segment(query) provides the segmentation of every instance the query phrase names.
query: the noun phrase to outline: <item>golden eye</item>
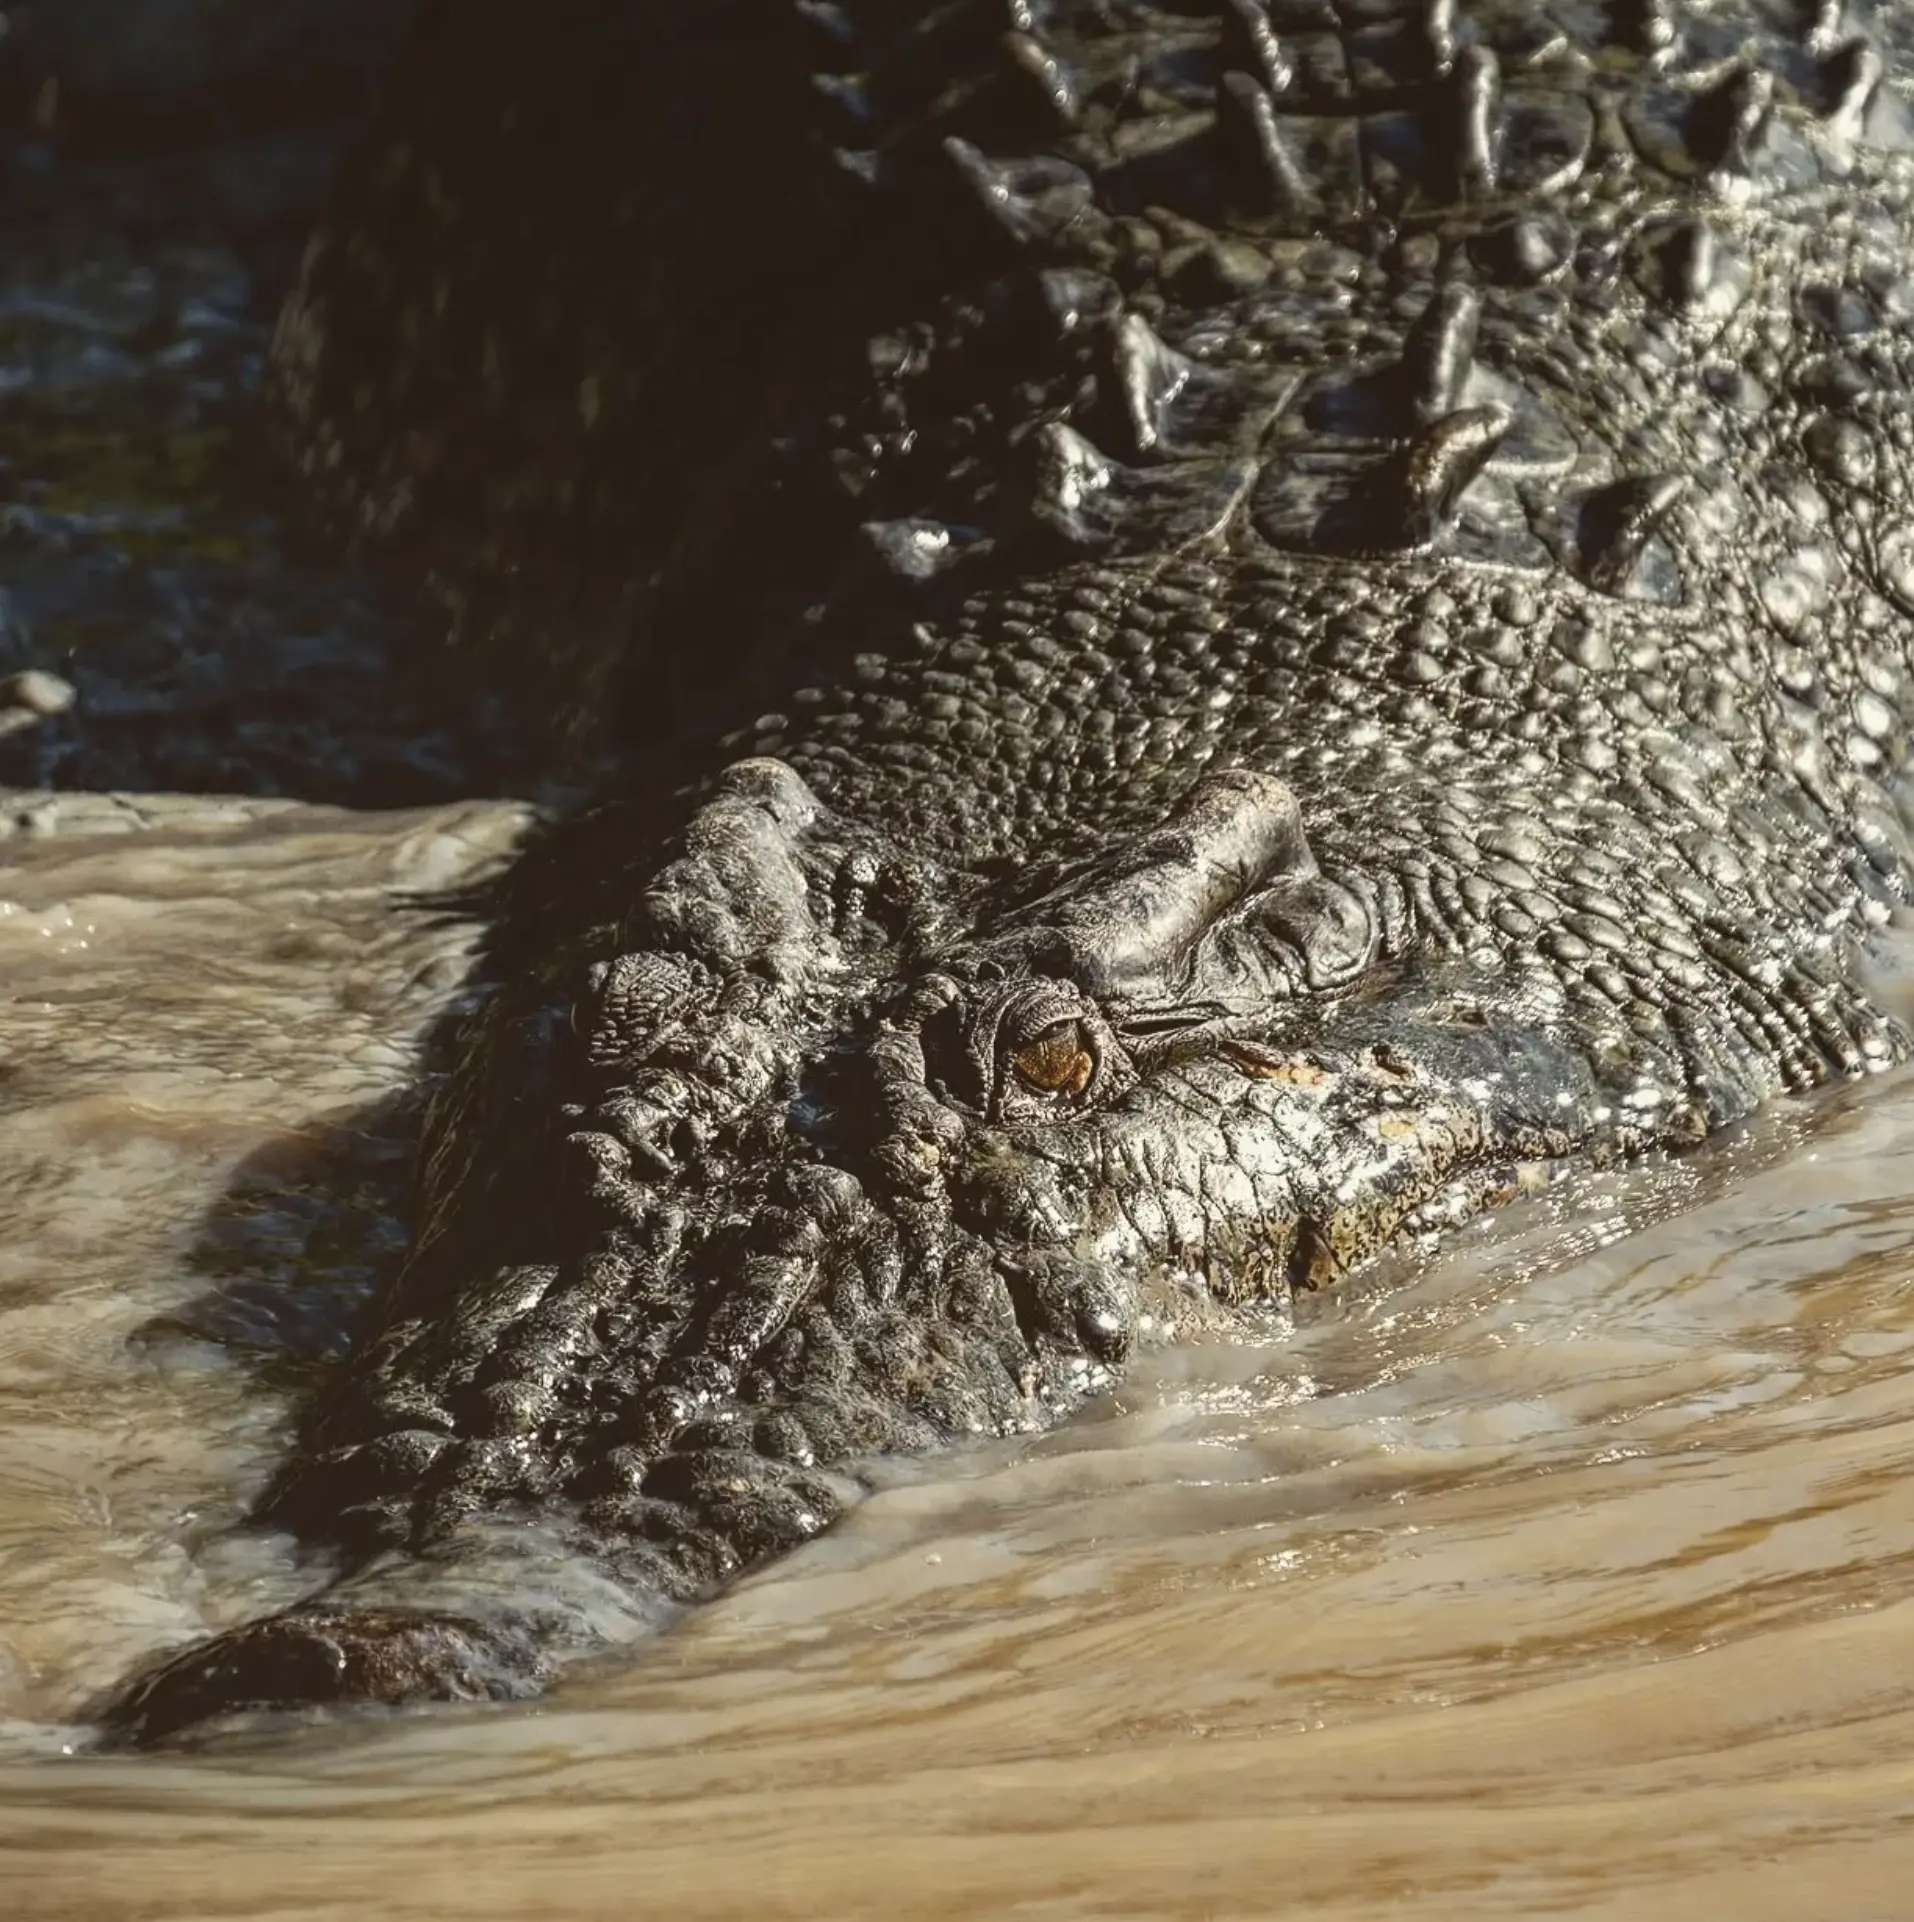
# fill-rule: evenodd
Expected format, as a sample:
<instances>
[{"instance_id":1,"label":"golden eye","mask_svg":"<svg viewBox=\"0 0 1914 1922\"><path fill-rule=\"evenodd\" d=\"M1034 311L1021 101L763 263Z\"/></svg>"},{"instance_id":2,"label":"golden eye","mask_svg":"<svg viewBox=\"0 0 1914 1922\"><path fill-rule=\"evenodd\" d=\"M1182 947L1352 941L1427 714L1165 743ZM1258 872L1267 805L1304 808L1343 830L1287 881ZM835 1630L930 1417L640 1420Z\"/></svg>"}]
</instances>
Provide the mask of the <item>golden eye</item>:
<instances>
[{"instance_id":1,"label":"golden eye","mask_svg":"<svg viewBox=\"0 0 1914 1922\"><path fill-rule=\"evenodd\" d=\"M1082 1024L1075 1020L1063 1020L1050 1025L1015 1051L1010 1063L1024 1083L1040 1092L1080 1097L1090 1085L1096 1065Z\"/></svg>"}]
</instances>

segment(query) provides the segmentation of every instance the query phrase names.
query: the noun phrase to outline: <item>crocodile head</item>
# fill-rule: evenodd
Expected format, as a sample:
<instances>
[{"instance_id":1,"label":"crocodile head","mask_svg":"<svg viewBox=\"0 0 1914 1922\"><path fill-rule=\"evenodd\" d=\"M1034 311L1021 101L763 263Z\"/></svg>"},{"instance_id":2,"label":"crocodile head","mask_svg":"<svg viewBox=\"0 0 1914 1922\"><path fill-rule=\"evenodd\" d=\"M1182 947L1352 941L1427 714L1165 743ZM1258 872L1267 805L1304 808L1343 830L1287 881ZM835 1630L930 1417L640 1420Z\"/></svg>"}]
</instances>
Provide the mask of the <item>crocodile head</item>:
<instances>
[{"instance_id":1,"label":"crocodile head","mask_svg":"<svg viewBox=\"0 0 1914 1922\"><path fill-rule=\"evenodd\" d=\"M562 1260L499 1265L497 1213L455 1155L434 1163L414 1266L290 1486L327 1485L298 1521L344 1511L367 1526L360 1547L433 1538L499 1496L579 1502L596 1538L662 1543L681 1558L694 1517L707 1579L806 1534L837 1507L819 1464L1043 1422L1077 1400L1143 1337L1323 1285L1396 1241L1519 1190L1550 1162L1700 1132L1692 1079L1672 1050L1594 1029L1557 970L1533 950L1434 948L1388 877L1318 863L1290 789L1266 773L1223 767L1186 784L1150 824L1008 872L931 863L871 822L834 811L781 760L735 764L572 986L562 1042L570 1087L542 1183ZM498 1138L499 1126L454 1113L441 1140ZM525 1065L493 1048L493 1080L525 1085Z\"/></svg>"},{"instance_id":2,"label":"crocodile head","mask_svg":"<svg viewBox=\"0 0 1914 1922\"><path fill-rule=\"evenodd\" d=\"M1532 940L1443 941L1387 872L1317 858L1291 788L1262 771L1207 771L1134 829L1103 832L1017 870L926 860L919 837L827 805L789 764L759 757L720 776L678 842L540 1007L499 996L433 1126L415 1251L265 1504L264 1515L345 1552L348 1578L311 1605L187 1650L111 1708L122 1737L150 1741L241 1709L529 1692L557 1649L643 1631L657 1611L606 1597L685 1598L816 1533L842 1509L858 1457L1044 1425L1096 1388L1139 1341L1323 1285L1394 1243L1517 1193L1555 1162L1690 1140L1769 1090L1758 1054L1733 1044L1730 977L1666 952L1650 1006L1618 1007L1601 965L1569 970ZM1888 1058L1889 1032L1863 1002L1803 977L1769 996L1849 1067ZM476 1166L475 1143L524 1142L523 1167Z\"/></svg>"},{"instance_id":3,"label":"crocodile head","mask_svg":"<svg viewBox=\"0 0 1914 1922\"><path fill-rule=\"evenodd\" d=\"M438 1539L498 1501L578 1504L596 1538L663 1543L681 1563L695 1517L704 1580L806 1534L839 1505L818 1465L1044 1422L1078 1399L1141 1339L1328 1282L1403 1235L1474 1210L1554 1157L1623 1140L1630 1109L1580 1045L1560 980L1543 962L1425 952L1399 894L1374 875L1318 864L1290 789L1268 774L1224 767L1183 785L1149 824L1006 870L928 860L880 823L833 809L785 762L763 757L732 766L559 992L559 1020L500 1005L438 1121L412 1263L322 1410L275 1503L281 1515L360 1554ZM472 1167L474 1144L537 1132L536 1178ZM564 1099L510 1128L497 1105L554 1085Z\"/></svg>"},{"instance_id":4,"label":"crocodile head","mask_svg":"<svg viewBox=\"0 0 1914 1922\"><path fill-rule=\"evenodd\" d=\"M1199 775L1134 831L1110 831L1010 872L929 861L873 822L835 811L785 762L760 757L725 773L570 994L547 1237L568 1251L560 1260L498 1266L496 1210L453 1156L434 1168L412 1279L396 1290L387 1330L354 1365L303 1479L365 1456L406 1465L352 1511L377 1524L364 1546L440 1535L483 1495L578 1501L600 1537L679 1542L671 1505L689 1503L710 1535L705 1578L801 1536L836 1507L817 1465L1043 1422L1075 1402L1142 1339L1323 1286L1403 1238L1455 1222L1546 1177L1550 1165L1693 1141L1771 1090L1773 1062L1735 1044L1730 973L1693 949L1635 966L1636 1005L1618 1005L1615 971L1480 923L1479 940L1438 939L1394 876L1312 855L1295 795L1271 774L1226 766ZM1850 1068L1888 1056L1883 1024L1849 996L1840 1033L1824 983L1773 994L1813 1010ZM498 1138L499 1126L453 1116L441 1138ZM525 1066L494 1049L494 1079L524 1086ZM786 1489L769 1502L764 1462Z\"/></svg>"}]
</instances>

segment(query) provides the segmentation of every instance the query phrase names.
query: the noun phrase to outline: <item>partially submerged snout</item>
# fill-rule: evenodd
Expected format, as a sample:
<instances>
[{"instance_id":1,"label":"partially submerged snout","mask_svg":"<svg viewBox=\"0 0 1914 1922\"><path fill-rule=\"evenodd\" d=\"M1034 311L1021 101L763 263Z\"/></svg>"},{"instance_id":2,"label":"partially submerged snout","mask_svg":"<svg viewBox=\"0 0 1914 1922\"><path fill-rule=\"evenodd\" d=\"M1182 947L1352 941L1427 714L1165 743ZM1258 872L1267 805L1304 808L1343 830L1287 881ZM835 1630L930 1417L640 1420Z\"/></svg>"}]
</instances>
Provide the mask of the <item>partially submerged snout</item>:
<instances>
[{"instance_id":1,"label":"partially submerged snout","mask_svg":"<svg viewBox=\"0 0 1914 1922\"><path fill-rule=\"evenodd\" d=\"M541 1183L541 1209L516 1250L486 1244L504 1217L456 1155L430 1151L417 1248L262 1512L342 1554L346 1576L315 1603L179 1656L114 1705L108 1719L127 1740L156 1740L233 1710L529 1692L558 1652L643 1632L657 1612L817 1533L853 1498L859 1458L1047 1423L1092 1392L1144 1334L1329 1283L1392 1244L1518 1193L1552 1162L1693 1139L1751 1091L1716 1073L1727 1056L1705 1002L1627 1011L1518 932L1459 943L1398 875L1311 850L1296 794L1268 773L1215 769L1135 832L1083 835L1008 883L933 864L826 804L789 765L760 758L725 773L622 924L573 959L565 1024L502 1001L438 1123L442 1145L473 1112L525 1114L524 1181ZM545 1517L539 1575L484 1579L526 1516ZM528 1070L525 1034L562 1034Z\"/></svg>"},{"instance_id":2,"label":"partially submerged snout","mask_svg":"<svg viewBox=\"0 0 1914 1922\"><path fill-rule=\"evenodd\" d=\"M1369 996L1269 1008L1174 1028L1151 1023L1133 1045L1123 1026L1075 1015L1071 1043L1096 1060L1081 1095L1058 1089L1046 1115L1026 1096L1002 1102L996 1120L974 1127L950 1179L954 1211L1015 1275L1069 1273L1077 1290L1096 1276L1100 1359L1119 1357L1139 1320L1211 1320L1235 1305L1328 1285L1411 1232L1451 1225L1531 1185L1545 1166L1574 1151L1598 1157L1628 1145L1626 1119L1602 1094L1588 1067L1540 1017L1541 983L1512 1011L1507 981L1466 966L1407 962ZM1047 1313L1041 1325L1066 1337L1077 1316ZM1060 1117L1057 1102L1088 1103L1101 1083L1102 1104ZM1028 1072L1006 1049L1005 1079ZM1059 1045L1044 1043L1045 1072Z\"/></svg>"}]
</instances>

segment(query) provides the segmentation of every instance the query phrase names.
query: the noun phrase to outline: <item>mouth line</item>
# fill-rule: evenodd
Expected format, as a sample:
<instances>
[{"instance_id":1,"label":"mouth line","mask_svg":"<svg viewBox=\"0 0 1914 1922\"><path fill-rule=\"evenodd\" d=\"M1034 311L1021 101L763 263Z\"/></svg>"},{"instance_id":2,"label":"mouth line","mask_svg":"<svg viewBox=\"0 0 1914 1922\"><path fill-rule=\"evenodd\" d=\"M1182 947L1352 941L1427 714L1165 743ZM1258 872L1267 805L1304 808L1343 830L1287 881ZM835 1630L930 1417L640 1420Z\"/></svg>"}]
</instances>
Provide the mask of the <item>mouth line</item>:
<instances>
[{"instance_id":1,"label":"mouth line","mask_svg":"<svg viewBox=\"0 0 1914 1922\"><path fill-rule=\"evenodd\" d=\"M1339 1295L1391 1260L1419 1252L1426 1243L1448 1237L1515 1203L1540 1197L1581 1164L1577 1153L1555 1155L1486 1155L1454 1168L1423 1198L1408 1205L1382 1236L1351 1254L1338 1253L1334 1228L1326 1224L1321 1211L1300 1210L1286 1248L1276 1260L1225 1256L1205 1258L1199 1265L1206 1295L1217 1310L1233 1313ZM1237 1285L1234 1277L1243 1271L1257 1277L1247 1289ZM1280 1286L1267 1285L1280 1274Z\"/></svg>"},{"instance_id":2,"label":"mouth line","mask_svg":"<svg viewBox=\"0 0 1914 1922\"><path fill-rule=\"evenodd\" d=\"M1408 1210L1392 1238L1376 1251L1373 1259L1404 1251L1405 1246L1425 1238L1452 1233L1508 1206L1544 1194L1575 1170L1589 1166L1585 1147L1554 1154L1485 1156L1470 1165L1458 1169L1424 1200Z\"/></svg>"}]
</instances>

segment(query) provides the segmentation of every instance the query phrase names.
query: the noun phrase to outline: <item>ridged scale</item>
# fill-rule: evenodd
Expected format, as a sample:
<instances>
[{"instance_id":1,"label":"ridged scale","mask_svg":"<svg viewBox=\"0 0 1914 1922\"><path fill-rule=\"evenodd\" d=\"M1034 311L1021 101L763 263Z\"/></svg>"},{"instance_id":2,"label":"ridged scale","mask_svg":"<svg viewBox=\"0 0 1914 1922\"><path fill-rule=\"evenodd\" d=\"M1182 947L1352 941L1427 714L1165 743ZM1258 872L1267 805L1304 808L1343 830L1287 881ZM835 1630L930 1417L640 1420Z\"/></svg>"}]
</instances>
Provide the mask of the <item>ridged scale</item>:
<instances>
[{"instance_id":1,"label":"ridged scale","mask_svg":"<svg viewBox=\"0 0 1914 1922\"><path fill-rule=\"evenodd\" d=\"M940 554L979 559L1036 528L1100 553L1149 554L1190 536L1328 555L1421 549L1529 571L1566 570L1602 595L1629 597L1654 542L1666 556L1645 591L1663 600L1678 569L1674 502L1634 447L1609 444L1598 408L1604 355L1590 352L1571 373L1536 365L1547 339L1647 296L1634 332L1617 329L1607 352L1633 376L1650 330L1675 382L1734 352L1733 312L1749 291L1737 229L1771 247L1791 198L1847 176L1860 145L1904 146L1911 121L1897 95L1882 95L1883 55L1839 13L1818 15L1772 71L1753 63L1730 18L1700 22L1691 52L1668 9L1617 6L1615 24L1635 63L1596 62L1549 9L1289 6L1234 0L1210 8L1012 6L1011 67L1045 75L1058 110L1024 152L990 152L909 112L909 86L851 172L912 206L938 145L982 211L1044 275L1073 274L1098 316L1010 348L1023 379L1015 401L979 382L967 399L1003 425L1005 473L1021 437L1048 433L1031 489L970 468L989 500L938 473L935 415L919 426L908 379L882 397L915 446L894 487L912 495L899 526L948 529ZM889 68L911 71L911 38L872 26L873 97L884 99ZM1429 437L1442 413L1509 416L1491 447L1484 427ZM1102 370L1078 373L1069 336L1111 335ZM908 578L928 578L915 548L877 537ZM1046 419L1070 425L1074 457L1058 459ZM1614 507L1638 496L1663 503L1647 518ZM1466 475L1436 449L1470 444ZM1485 315L1490 351L1472 364ZM932 408L954 411L943 383Z\"/></svg>"}]
</instances>

